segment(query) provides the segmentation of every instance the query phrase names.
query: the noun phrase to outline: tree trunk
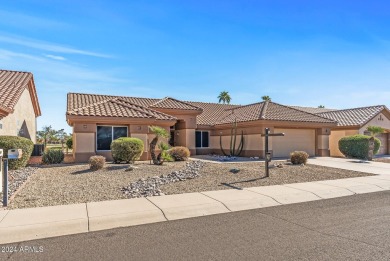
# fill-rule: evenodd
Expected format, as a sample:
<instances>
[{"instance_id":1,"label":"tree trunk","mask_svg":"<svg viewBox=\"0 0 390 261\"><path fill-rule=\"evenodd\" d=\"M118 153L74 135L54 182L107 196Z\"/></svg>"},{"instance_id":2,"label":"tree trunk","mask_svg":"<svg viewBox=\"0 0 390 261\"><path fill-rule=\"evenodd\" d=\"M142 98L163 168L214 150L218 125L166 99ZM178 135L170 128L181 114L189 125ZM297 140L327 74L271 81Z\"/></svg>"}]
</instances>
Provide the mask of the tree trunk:
<instances>
[{"instance_id":1,"label":"tree trunk","mask_svg":"<svg viewBox=\"0 0 390 261\"><path fill-rule=\"evenodd\" d=\"M153 163L153 164L157 165L161 165L161 164L155 153L155 148L157 144L158 140L158 137L157 137L153 138L153 139L150 144L150 152Z\"/></svg>"}]
</instances>

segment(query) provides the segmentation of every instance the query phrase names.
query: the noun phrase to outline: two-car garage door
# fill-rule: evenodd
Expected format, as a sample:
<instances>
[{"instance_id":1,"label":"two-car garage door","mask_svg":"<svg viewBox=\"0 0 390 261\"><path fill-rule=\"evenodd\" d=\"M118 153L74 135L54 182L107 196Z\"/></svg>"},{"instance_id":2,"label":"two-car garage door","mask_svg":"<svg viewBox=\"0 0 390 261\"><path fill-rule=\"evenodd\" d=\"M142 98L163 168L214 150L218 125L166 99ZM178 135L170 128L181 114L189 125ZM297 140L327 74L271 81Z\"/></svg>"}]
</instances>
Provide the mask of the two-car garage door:
<instances>
[{"instance_id":1,"label":"two-car garage door","mask_svg":"<svg viewBox=\"0 0 390 261\"><path fill-rule=\"evenodd\" d=\"M292 151L303 151L307 152L311 156L315 155L315 129L276 129L275 127L274 132L277 133L285 133L284 137L272 137L272 143L273 157L288 157Z\"/></svg>"}]
</instances>

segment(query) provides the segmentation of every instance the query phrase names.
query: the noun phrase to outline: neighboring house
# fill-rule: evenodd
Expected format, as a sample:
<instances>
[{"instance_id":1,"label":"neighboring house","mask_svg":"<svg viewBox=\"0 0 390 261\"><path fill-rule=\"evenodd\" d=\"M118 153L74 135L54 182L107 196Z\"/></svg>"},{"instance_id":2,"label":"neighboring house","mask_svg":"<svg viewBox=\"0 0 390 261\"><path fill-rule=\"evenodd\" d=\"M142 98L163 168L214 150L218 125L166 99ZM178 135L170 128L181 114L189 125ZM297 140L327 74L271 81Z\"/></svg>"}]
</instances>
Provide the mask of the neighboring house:
<instances>
[{"instance_id":1,"label":"neighboring house","mask_svg":"<svg viewBox=\"0 0 390 261\"><path fill-rule=\"evenodd\" d=\"M370 134L367 130L367 126L379 126L385 128L385 133L376 136L381 140L381 145L378 155L390 154L390 111L385 105L378 105L374 106L356 108L339 110L332 109L316 108L293 106L296 108L308 112L315 113L315 114L332 120L337 121L337 126L332 129L329 143L331 156L343 156L338 147L338 141L343 137L358 134L364 134L368 135Z\"/></svg>"},{"instance_id":2,"label":"neighboring house","mask_svg":"<svg viewBox=\"0 0 390 261\"><path fill-rule=\"evenodd\" d=\"M312 156L330 156L329 145L330 129L337 126L337 122L324 117L272 102L261 102L243 106L212 103L182 101L168 97L161 99L142 98L73 93L69 93L67 99L67 109L66 116L68 124L73 127L73 150L75 161L80 162L87 161L90 156L100 154L111 160L110 145L113 140L119 137L128 136L140 138L145 143L145 151L140 159L149 159L149 143L155 136L149 132L148 126L157 125L166 128L171 134L171 145L188 147L193 155L214 153L221 154L220 145L220 135L222 139L223 148L228 151L230 144L230 134L233 122L237 121L239 134L243 131L245 139L242 156L255 156L264 157L264 139L261 135L267 126L273 132L283 132L287 136L270 138L270 148L274 157L288 157L290 152L297 150L304 150Z\"/></svg>"},{"instance_id":3,"label":"neighboring house","mask_svg":"<svg viewBox=\"0 0 390 261\"><path fill-rule=\"evenodd\" d=\"M36 140L36 132L37 128L36 123L36 118L41 115L37 94L32 73L26 72L4 70L0 70L0 135L22 136L31 139L35 144Z\"/></svg>"}]
</instances>

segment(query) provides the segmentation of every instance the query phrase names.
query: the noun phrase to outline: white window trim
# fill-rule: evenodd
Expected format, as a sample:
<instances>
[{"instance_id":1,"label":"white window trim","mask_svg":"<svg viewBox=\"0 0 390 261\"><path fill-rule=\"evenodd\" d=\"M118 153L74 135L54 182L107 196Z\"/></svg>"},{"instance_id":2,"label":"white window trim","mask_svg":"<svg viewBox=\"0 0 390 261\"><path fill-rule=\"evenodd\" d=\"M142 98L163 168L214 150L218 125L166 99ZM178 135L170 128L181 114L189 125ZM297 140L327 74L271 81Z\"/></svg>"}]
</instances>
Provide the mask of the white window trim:
<instances>
[{"instance_id":1,"label":"white window trim","mask_svg":"<svg viewBox=\"0 0 390 261\"><path fill-rule=\"evenodd\" d=\"M97 128L100 127L111 127L112 135L112 140L113 142L114 132L114 127L126 127L127 131L127 136L125 137L129 137L128 126L124 125L126 126L120 125L97 125L96 128L96 136L95 141L96 151L103 152L107 152L112 150L97 150L98 146L97 141L98 143L97 136Z\"/></svg>"},{"instance_id":2,"label":"white window trim","mask_svg":"<svg viewBox=\"0 0 390 261\"><path fill-rule=\"evenodd\" d=\"M195 147L200 149L203 148L210 148L210 131L202 130L196 130L195 132L202 132L200 133L207 132L208 134L208 145L209 146L205 147L202 146L203 142L203 136L201 133L201 147ZM196 144L196 133L195 134L195 146Z\"/></svg>"}]
</instances>

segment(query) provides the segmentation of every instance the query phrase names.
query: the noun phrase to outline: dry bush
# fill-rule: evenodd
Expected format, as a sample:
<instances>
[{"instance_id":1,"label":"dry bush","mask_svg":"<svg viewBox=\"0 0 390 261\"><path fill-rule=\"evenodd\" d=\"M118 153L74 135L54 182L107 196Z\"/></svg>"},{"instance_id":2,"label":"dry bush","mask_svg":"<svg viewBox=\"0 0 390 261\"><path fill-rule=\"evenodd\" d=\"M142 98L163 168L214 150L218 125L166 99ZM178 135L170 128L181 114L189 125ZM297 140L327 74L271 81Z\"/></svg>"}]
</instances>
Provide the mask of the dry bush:
<instances>
[{"instance_id":1,"label":"dry bush","mask_svg":"<svg viewBox=\"0 0 390 261\"><path fill-rule=\"evenodd\" d=\"M106 160L107 159L103 156L95 155L97 156L92 156L90 157L88 162L91 170L98 170L104 168Z\"/></svg>"},{"instance_id":2,"label":"dry bush","mask_svg":"<svg viewBox=\"0 0 390 261\"><path fill-rule=\"evenodd\" d=\"M290 152L290 157L291 163L295 165L306 164L309 156L305 151L295 151L291 153Z\"/></svg>"}]
</instances>

